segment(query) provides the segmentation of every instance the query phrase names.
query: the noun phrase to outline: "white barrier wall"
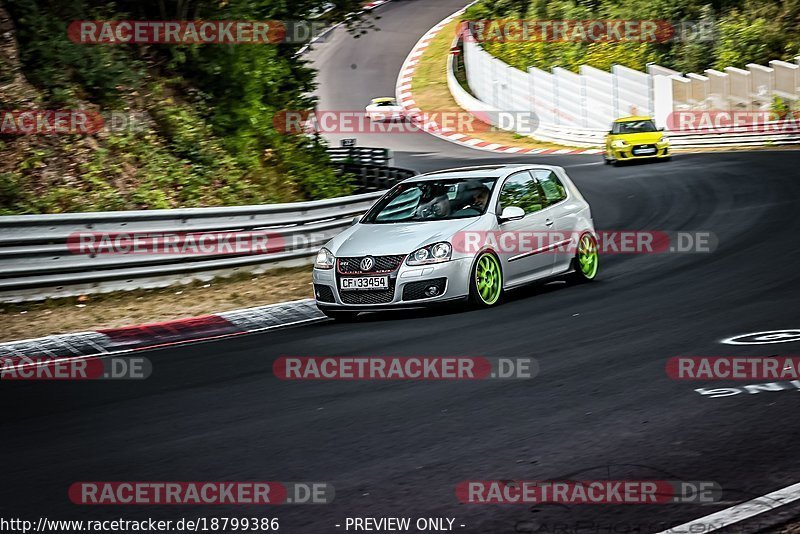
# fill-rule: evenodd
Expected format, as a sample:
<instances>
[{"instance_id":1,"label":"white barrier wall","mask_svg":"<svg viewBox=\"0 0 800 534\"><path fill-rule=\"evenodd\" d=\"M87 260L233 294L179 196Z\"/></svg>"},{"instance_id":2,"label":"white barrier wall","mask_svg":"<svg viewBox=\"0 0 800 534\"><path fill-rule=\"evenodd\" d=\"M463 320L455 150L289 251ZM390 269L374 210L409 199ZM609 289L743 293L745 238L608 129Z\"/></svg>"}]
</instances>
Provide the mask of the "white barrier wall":
<instances>
[{"instance_id":1,"label":"white barrier wall","mask_svg":"<svg viewBox=\"0 0 800 534\"><path fill-rule=\"evenodd\" d=\"M775 94L782 98L792 98L792 95L797 95L800 91L800 65L785 62L777 60L772 60L769 65L774 69L775 75ZM800 59L797 61L800 63Z\"/></svg>"},{"instance_id":2,"label":"white barrier wall","mask_svg":"<svg viewBox=\"0 0 800 534\"><path fill-rule=\"evenodd\" d=\"M614 88L613 74L585 65L580 68L580 72L583 82L585 99L586 119L585 127L595 129L607 130L609 125L608 117L614 116L615 110L613 99L609 99L607 95L613 94Z\"/></svg>"},{"instance_id":3,"label":"white barrier wall","mask_svg":"<svg viewBox=\"0 0 800 534\"><path fill-rule=\"evenodd\" d=\"M652 81L650 75L619 65L614 65L612 69L613 80L616 84L616 118L628 115L652 115Z\"/></svg>"},{"instance_id":4,"label":"white barrier wall","mask_svg":"<svg viewBox=\"0 0 800 534\"><path fill-rule=\"evenodd\" d=\"M542 127L606 130L614 119L629 115L653 116L659 126L666 126L669 114L674 111L715 109L720 110L768 110L774 96L789 100L800 100L800 57L793 63L772 60L769 67L749 63L746 70L730 67L722 71L708 69L702 74L683 74L657 65L649 65L646 73L615 64L610 73L582 65L578 74L556 66L549 72L533 67L526 72L512 67L489 54L472 38L462 42L468 85L476 98L498 109L508 111L531 111L536 114Z\"/></svg>"},{"instance_id":5,"label":"white barrier wall","mask_svg":"<svg viewBox=\"0 0 800 534\"><path fill-rule=\"evenodd\" d=\"M556 108L555 112L557 124L561 126L578 127L583 127L585 122L585 112L584 99L582 93L582 81L581 76L565 69L557 67L553 69L553 81L555 85L555 102Z\"/></svg>"},{"instance_id":6,"label":"white barrier wall","mask_svg":"<svg viewBox=\"0 0 800 534\"><path fill-rule=\"evenodd\" d=\"M530 79L531 109L539 118L539 123L557 125L558 123L556 95L554 75L533 67L529 72Z\"/></svg>"},{"instance_id":7,"label":"white barrier wall","mask_svg":"<svg viewBox=\"0 0 800 534\"><path fill-rule=\"evenodd\" d=\"M709 87L710 85L708 76L690 73L685 77L689 79L689 93L688 98L690 106L695 109L707 109L709 106Z\"/></svg>"},{"instance_id":8,"label":"white barrier wall","mask_svg":"<svg viewBox=\"0 0 800 534\"><path fill-rule=\"evenodd\" d=\"M469 86L475 97L498 109L510 111L534 111L542 125L607 130L611 122L620 116L636 114L651 115L654 110L654 98L651 75L616 65L610 74L584 65L578 74L556 66L550 73L533 67L526 73L508 65L483 50L478 43L468 39L463 45L464 60Z\"/></svg>"}]
</instances>

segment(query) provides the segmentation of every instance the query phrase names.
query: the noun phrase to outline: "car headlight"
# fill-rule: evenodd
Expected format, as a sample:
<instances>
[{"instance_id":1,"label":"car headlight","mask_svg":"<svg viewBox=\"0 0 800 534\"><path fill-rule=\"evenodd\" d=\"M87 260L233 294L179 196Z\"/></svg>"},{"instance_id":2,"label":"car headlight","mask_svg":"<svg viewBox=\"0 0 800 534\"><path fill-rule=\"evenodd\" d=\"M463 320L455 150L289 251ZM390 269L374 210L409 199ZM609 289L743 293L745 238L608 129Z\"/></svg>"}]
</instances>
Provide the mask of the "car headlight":
<instances>
[{"instance_id":1,"label":"car headlight","mask_svg":"<svg viewBox=\"0 0 800 534\"><path fill-rule=\"evenodd\" d=\"M406 263L411 266L439 263L449 261L452 255L452 246L447 242L439 242L420 248L409 255Z\"/></svg>"},{"instance_id":2,"label":"car headlight","mask_svg":"<svg viewBox=\"0 0 800 534\"><path fill-rule=\"evenodd\" d=\"M628 143L623 140L616 140L612 142L612 147L619 148L623 148L629 145L628 144Z\"/></svg>"},{"instance_id":3,"label":"car headlight","mask_svg":"<svg viewBox=\"0 0 800 534\"><path fill-rule=\"evenodd\" d=\"M314 264L315 268L322 269L332 269L334 264L334 257L332 253L327 249L323 247L317 254Z\"/></svg>"},{"instance_id":4,"label":"car headlight","mask_svg":"<svg viewBox=\"0 0 800 534\"><path fill-rule=\"evenodd\" d=\"M657 142L663 144L669 143L669 137L666 135L662 135L662 138Z\"/></svg>"}]
</instances>

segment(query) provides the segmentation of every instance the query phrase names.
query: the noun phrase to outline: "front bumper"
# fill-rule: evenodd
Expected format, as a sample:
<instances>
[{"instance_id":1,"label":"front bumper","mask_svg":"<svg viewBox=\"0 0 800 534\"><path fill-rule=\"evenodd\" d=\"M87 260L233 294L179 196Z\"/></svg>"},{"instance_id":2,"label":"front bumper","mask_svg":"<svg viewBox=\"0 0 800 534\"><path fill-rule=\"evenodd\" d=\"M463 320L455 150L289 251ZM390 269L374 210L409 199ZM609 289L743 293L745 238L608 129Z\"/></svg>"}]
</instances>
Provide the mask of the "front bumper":
<instances>
[{"instance_id":1,"label":"front bumper","mask_svg":"<svg viewBox=\"0 0 800 534\"><path fill-rule=\"evenodd\" d=\"M611 147L607 152L612 159L619 161L653 159L657 159L670 157L669 143L657 143L652 145L629 145L620 148L616 147ZM640 153L643 148L653 148L656 152L644 154Z\"/></svg>"},{"instance_id":2,"label":"front bumper","mask_svg":"<svg viewBox=\"0 0 800 534\"><path fill-rule=\"evenodd\" d=\"M339 278L354 276L338 274L337 269L323 270L314 268L312 277L318 308L330 310L357 310L364 311L397 308L422 307L462 299L469 295L469 280L472 263L470 258L459 258L442 263L420 266L407 266L404 261L397 270L388 274L390 290L340 290ZM437 287L437 295L428 297L424 290L432 286ZM366 276L376 276L367 272Z\"/></svg>"},{"instance_id":3,"label":"front bumper","mask_svg":"<svg viewBox=\"0 0 800 534\"><path fill-rule=\"evenodd\" d=\"M377 122L388 121L396 121L403 120L405 116L404 112L400 111L395 111L393 112L368 112L368 115L371 121Z\"/></svg>"}]
</instances>

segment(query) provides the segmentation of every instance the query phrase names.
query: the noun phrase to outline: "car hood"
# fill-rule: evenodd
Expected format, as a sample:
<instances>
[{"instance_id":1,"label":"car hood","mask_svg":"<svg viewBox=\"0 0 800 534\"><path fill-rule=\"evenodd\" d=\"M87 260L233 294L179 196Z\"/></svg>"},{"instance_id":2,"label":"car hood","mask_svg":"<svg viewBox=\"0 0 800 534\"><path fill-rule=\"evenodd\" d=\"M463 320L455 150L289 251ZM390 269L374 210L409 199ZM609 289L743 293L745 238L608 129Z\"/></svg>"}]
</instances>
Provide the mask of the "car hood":
<instances>
[{"instance_id":1,"label":"car hood","mask_svg":"<svg viewBox=\"0 0 800 534\"><path fill-rule=\"evenodd\" d=\"M373 112L395 112L404 109L401 105L391 106L384 106L370 105L366 107L366 110Z\"/></svg>"},{"instance_id":2,"label":"car hood","mask_svg":"<svg viewBox=\"0 0 800 534\"><path fill-rule=\"evenodd\" d=\"M618 134L612 136L612 140L616 140L620 139L630 144L653 144L658 142L663 138L664 133L660 131L656 132L646 132L630 134Z\"/></svg>"},{"instance_id":3,"label":"car hood","mask_svg":"<svg viewBox=\"0 0 800 534\"><path fill-rule=\"evenodd\" d=\"M403 223L367 224L356 224L333 238L326 246L336 257L348 257L368 255L397 255L410 253L423 246L440 241L449 241L455 233L477 224L486 216L461 220L455 220Z\"/></svg>"}]
</instances>

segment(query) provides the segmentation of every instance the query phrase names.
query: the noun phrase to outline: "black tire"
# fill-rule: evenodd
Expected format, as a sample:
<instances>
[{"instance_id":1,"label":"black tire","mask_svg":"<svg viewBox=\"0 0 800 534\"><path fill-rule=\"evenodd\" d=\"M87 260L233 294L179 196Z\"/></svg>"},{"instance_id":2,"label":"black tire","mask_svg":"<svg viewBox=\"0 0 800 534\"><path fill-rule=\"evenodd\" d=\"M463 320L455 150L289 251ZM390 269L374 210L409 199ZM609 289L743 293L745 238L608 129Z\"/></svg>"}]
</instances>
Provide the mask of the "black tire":
<instances>
[{"instance_id":1,"label":"black tire","mask_svg":"<svg viewBox=\"0 0 800 534\"><path fill-rule=\"evenodd\" d=\"M473 307L482 308L486 308L496 306L502 302L504 295L503 285L504 279L502 268L499 258L491 252L486 251L479 254L476 258L470 271L470 279L469 302ZM488 302L482 297L478 289L477 277L479 266L484 256L496 265L499 278L499 295L494 299Z\"/></svg>"},{"instance_id":2,"label":"black tire","mask_svg":"<svg viewBox=\"0 0 800 534\"><path fill-rule=\"evenodd\" d=\"M597 240L589 233L581 234L578 247L576 247L576 251L571 264L571 271L567 276L567 282L575 284L582 284L591 282L596 280L599 269L599 254L596 253L598 247ZM595 254L595 264L593 272L590 276L581 268L580 257L580 242L586 237L590 238L594 246Z\"/></svg>"},{"instance_id":3,"label":"black tire","mask_svg":"<svg viewBox=\"0 0 800 534\"><path fill-rule=\"evenodd\" d=\"M333 320L339 322L351 322L355 320L360 312L347 311L343 311L321 310L324 315Z\"/></svg>"}]
</instances>

